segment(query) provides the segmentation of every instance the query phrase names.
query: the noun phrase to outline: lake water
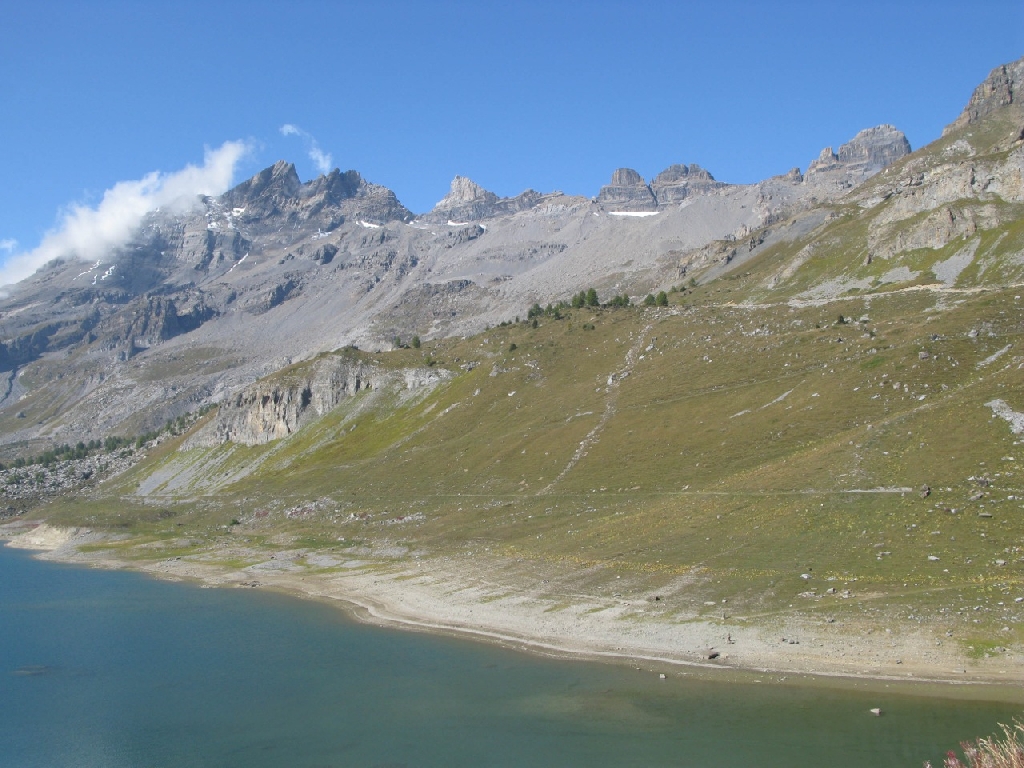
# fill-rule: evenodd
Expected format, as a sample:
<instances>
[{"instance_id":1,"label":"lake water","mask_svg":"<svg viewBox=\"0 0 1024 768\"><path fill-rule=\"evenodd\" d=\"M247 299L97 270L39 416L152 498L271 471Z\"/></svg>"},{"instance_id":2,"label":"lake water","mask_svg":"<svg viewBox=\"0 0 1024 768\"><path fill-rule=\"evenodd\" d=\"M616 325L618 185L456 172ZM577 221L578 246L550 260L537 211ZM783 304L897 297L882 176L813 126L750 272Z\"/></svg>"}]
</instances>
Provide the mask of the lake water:
<instances>
[{"instance_id":1,"label":"lake water","mask_svg":"<svg viewBox=\"0 0 1024 768\"><path fill-rule=\"evenodd\" d=\"M254 590L210 589L153 580L134 573L92 570L35 561L26 553L0 547L0 766L73 766L84 768L223 766L410 766L615 766L772 767L919 766L965 738L988 734L1021 712L1021 706L814 687L682 679L619 666L547 659L468 641L361 626L329 606ZM867 712L882 706L882 718Z\"/></svg>"}]
</instances>

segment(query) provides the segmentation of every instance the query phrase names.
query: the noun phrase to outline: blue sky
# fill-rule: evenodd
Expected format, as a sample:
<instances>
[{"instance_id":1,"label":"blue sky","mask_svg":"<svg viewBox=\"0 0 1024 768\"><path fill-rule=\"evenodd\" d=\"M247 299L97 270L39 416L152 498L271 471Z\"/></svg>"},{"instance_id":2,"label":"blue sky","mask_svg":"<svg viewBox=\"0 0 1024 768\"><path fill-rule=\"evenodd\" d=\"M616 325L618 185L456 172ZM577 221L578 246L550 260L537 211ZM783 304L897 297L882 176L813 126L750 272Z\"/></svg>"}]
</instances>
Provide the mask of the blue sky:
<instances>
[{"instance_id":1,"label":"blue sky","mask_svg":"<svg viewBox=\"0 0 1024 768\"><path fill-rule=\"evenodd\" d=\"M74 210L92 209L117 184L204 163L204 150L241 140L249 150L232 161L235 182L282 158L295 162L303 181L315 176L323 159L391 188L412 211L424 212L444 195L454 174L466 175L500 195L515 195L528 187L594 196L616 167L632 166L648 179L674 162L699 163L724 182L750 182L806 165L826 145L838 146L862 128L888 121L905 131L915 149L936 138L992 67L1024 56L1024 4L1021 0L802 2L641 2L290 2L61 2L8 0L0 6L0 245L0 255L33 249Z\"/></svg>"}]
</instances>

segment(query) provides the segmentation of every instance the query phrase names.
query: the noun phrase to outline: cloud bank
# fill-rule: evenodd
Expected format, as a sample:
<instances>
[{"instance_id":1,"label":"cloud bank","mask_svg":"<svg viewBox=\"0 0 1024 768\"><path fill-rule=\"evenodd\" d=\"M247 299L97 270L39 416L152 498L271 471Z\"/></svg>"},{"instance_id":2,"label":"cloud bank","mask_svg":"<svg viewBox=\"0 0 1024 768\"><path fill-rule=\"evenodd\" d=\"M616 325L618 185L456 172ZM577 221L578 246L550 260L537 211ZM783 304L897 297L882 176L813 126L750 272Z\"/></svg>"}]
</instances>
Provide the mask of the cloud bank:
<instances>
[{"instance_id":1,"label":"cloud bank","mask_svg":"<svg viewBox=\"0 0 1024 768\"><path fill-rule=\"evenodd\" d=\"M92 261L109 259L111 251L125 245L136 231L145 215L159 208L185 211L197 204L199 195L218 195L230 188L237 162L249 151L248 143L232 140L213 150L207 149L202 167L190 165L174 173L151 172L139 180L119 182L105 192L100 203L94 207L75 204L62 214L60 224L45 236L39 246L30 251L10 256L0 268L0 286L12 284L28 277L41 267L55 258L68 257ZM5 248L9 241L3 241L0 246Z\"/></svg>"},{"instance_id":2,"label":"cloud bank","mask_svg":"<svg viewBox=\"0 0 1024 768\"><path fill-rule=\"evenodd\" d=\"M314 137L306 131L293 124L285 124L280 129L281 134L285 136L297 136L305 141L307 148L307 154L322 175L328 173L333 169L333 159L331 154L323 151Z\"/></svg>"}]
</instances>

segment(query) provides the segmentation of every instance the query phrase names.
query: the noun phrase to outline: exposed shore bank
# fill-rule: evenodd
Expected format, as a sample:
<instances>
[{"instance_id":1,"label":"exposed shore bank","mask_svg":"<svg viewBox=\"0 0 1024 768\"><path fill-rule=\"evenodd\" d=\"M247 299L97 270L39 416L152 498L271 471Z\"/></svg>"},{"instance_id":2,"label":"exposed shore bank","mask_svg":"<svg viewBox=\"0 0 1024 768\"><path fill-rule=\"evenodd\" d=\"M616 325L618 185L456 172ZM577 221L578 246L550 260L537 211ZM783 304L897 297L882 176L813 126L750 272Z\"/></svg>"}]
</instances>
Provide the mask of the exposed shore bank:
<instances>
[{"instance_id":1,"label":"exposed shore bank","mask_svg":"<svg viewBox=\"0 0 1024 768\"><path fill-rule=\"evenodd\" d=\"M185 556L163 557L144 546L126 547L107 534L19 521L0 526L0 539L7 539L7 546L37 551L42 559L102 568L131 569L164 579L195 581L207 586L264 588L328 602L368 623L411 630L457 635L538 653L628 664L654 674L682 674L735 679L758 679L768 675L774 683L798 678L801 684L884 686L899 684L910 694L1024 702L1024 657L1012 649L990 658L970 658L955 637L947 637L934 626L871 626L869 622L832 622L798 612L786 616L701 618L664 614L638 597L575 595L569 601L552 601L547 587L523 577L523 567L495 559L474 560L343 558L294 549L252 551L234 544Z\"/></svg>"}]
</instances>

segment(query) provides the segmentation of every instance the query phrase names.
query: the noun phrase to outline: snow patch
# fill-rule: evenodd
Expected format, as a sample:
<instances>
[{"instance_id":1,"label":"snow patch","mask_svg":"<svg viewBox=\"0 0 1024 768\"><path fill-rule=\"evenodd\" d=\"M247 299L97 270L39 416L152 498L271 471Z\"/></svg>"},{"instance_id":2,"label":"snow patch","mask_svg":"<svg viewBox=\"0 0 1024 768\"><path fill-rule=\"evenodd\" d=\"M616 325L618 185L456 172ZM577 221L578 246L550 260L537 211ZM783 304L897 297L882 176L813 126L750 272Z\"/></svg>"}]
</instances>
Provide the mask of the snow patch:
<instances>
[{"instance_id":1,"label":"snow patch","mask_svg":"<svg viewBox=\"0 0 1024 768\"><path fill-rule=\"evenodd\" d=\"M636 218L649 217L658 215L659 211L644 211L640 212L607 212L612 216L634 217Z\"/></svg>"},{"instance_id":2,"label":"snow patch","mask_svg":"<svg viewBox=\"0 0 1024 768\"><path fill-rule=\"evenodd\" d=\"M97 261L94 265L85 271L78 274L73 280L77 280L78 277L84 276L92 273L96 269L100 267L102 263L101 261Z\"/></svg>"},{"instance_id":3,"label":"snow patch","mask_svg":"<svg viewBox=\"0 0 1024 768\"><path fill-rule=\"evenodd\" d=\"M241 259L231 266L226 274L230 274L235 268L245 261L249 254L248 251Z\"/></svg>"},{"instance_id":4,"label":"snow patch","mask_svg":"<svg viewBox=\"0 0 1024 768\"><path fill-rule=\"evenodd\" d=\"M368 222L362 220L358 220L358 224L364 228L373 229L377 229L381 228L381 225Z\"/></svg>"}]
</instances>

